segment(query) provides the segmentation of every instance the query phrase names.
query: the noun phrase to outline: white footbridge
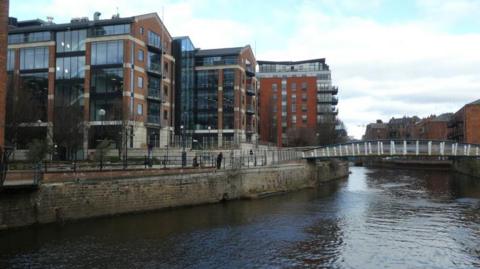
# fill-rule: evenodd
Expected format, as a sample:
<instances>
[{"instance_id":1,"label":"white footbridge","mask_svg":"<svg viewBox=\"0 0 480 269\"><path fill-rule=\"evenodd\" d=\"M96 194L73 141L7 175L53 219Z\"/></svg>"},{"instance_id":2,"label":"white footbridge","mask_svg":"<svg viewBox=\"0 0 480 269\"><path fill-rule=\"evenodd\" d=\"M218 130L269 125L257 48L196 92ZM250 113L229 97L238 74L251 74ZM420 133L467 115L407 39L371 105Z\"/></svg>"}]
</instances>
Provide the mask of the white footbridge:
<instances>
[{"instance_id":1,"label":"white footbridge","mask_svg":"<svg viewBox=\"0 0 480 269\"><path fill-rule=\"evenodd\" d=\"M458 143L454 141L422 140L379 140L377 141L361 141L325 146L307 150L302 153L302 159L309 159L335 158L344 157L420 157L468 157L475 158L480 157L480 144L472 144Z\"/></svg>"}]
</instances>

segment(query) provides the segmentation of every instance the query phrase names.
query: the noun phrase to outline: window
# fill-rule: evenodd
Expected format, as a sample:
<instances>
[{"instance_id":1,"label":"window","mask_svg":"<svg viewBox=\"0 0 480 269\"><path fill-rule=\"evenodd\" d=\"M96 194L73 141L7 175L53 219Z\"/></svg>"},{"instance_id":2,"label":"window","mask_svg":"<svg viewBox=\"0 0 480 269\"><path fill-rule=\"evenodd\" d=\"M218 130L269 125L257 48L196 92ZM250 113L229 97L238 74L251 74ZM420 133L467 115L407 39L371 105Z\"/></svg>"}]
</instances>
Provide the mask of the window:
<instances>
[{"instance_id":1,"label":"window","mask_svg":"<svg viewBox=\"0 0 480 269\"><path fill-rule=\"evenodd\" d=\"M11 49L9 49L7 53L7 71L12 71L14 70L15 60L15 50Z\"/></svg>"},{"instance_id":2,"label":"window","mask_svg":"<svg viewBox=\"0 0 480 269\"><path fill-rule=\"evenodd\" d=\"M168 86L164 86L164 98L167 98L168 96L168 89L169 91Z\"/></svg>"},{"instance_id":3,"label":"window","mask_svg":"<svg viewBox=\"0 0 480 269\"><path fill-rule=\"evenodd\" d=\"M91 61L92 65L116 64L120 64L123 63L123 40L115 40L117 41L97 42L93 42L91 52Z\"/></svg>"},{"instance_id":4,"label":"window","mask_svg":"<svg viewBox=\"0 0 480 269\"><path fill-rule=\"evenodd\" d=\"M294 113L296 113L296 104L292 104L291 108L291 112Z\"/></svg>"},{"instance_id":5,"label":"window","mask_svg":"<svg viewBox=\"0 0 480 269\"><path fill-rule=\"evenodd\" d=\"M305 112L307 111L307 105L306 104L302 104L302 111Z\"/></svg>"},{"instance_id":6,"label":"window","mask_svg":"<svg viewBox=\"0 0 480 269\"><path fill-rule=\"evenodd\" d=\"M144 28L142 27L140 27L140 34L143 35L144 33Z\"/></svg>"},{"instance_id":7,"label":"window","mask_svg":"<svg viewBox=\"0 0 480 269\"><path fill-rule=\"evenodd\" d=\"M78 56L76 57L61 57L56 59L56 79L65 79L80 78L84 78L85 72L85 56Z\"/></svg>"},{"instance_id":8,"label":"window","mask_svg":"<svg viewBox=\"0 0 480 269\"><path fill-rule=\"evenodd\" d=\"M144 60L144 52L143 50L139 50L138 53L138 61L139 61L143 62Z\"/></svg>"},{"instance_id":9,"label":"window","mask_svg":"<svg viewBox=\"0 0 480 269\"><path fill-rule=\"evenodd\" d=\"M148 59L147 65L148 71L149 71L161 74L162 70L161 69L161 55L157 53L149 52L148 53Z\"/></svg>"},{"instance_id":10,"label":"window","mask_svg":"<svg viewBox=\"0 0 480 269\"><path fill-rule=\"evenodd\" d=\"M161 40L159 35L153 32L149 31L148 32L148 45L161 49L162 49L161 44Z\"/></svg>"},{"instance_id":11,"label":"window","mask_svg":"<svg viewBox=\"0 0 480 269\"><path fill-rule=\"evenodd\" d=\"M120 95L123 90L123 68L110 68L108 69L96 69L92 70L91 77L91 93L95 94L116 93Z\"/></svg>"},{"instance_id":12,"label":"window","mask_svg":"<svg viewBox=\"0 0 480 269\"><path fill-rule=\"evenodd\" d=\"M276 84L272 84L272 89L273 93L276 93L278 90L278 85Z\"/></svg>"},{"instance_id":13,"label":"window","mask_svg":"<svg viewBox=\"0 0 480 269\"><path fill-rule=\"evenodd\" d=\"M164 120L168 120L168 111L166 110L164 110L164 118L163 116Z\"/></svg>"},{"instance_id":14,"label":"window","mask_svg":"<svg viewBox=\"0 0 480 269\"><path fill-rule=\"evenodd\" d=\"M75 31L71 31L57 32L56 35L56 49L58 53L77 51L84 51L85 49L86 30L79 30Z\"/></svg>"},{"instance_id":15,"label":"window","mask_svg":"<svg viewBox=\"0 0 480 269\"><path fill-rule=\"evenodd\" d=\"M141 104L137 104L137 115L142 115L143 113L143 105Z\"/></svg>"},{"instance_id":16,"label":"window","mask_svg":"<svg viewBox=\"0 0 480 269\"><path fill-rule=\"evenodd\" d=\"M138 77L137 80L137 87L139 88L143 88L143 77Z\"/></svg>"},{"instance_id":17,"label":"window","mask_svg":"<svg viewBox=\"0 0 480 269\"><path fill-rule=\"evenodd\" d=\"M25 48L20 50L20 70L44 69L48 68L49 54L48 47L38 47L34 48Z\"/></svg>"},{"instance_id":18,"label":"window","mask_svg":"<svg viewBox=\"0 0 480 269\"><path fill-rule=\"evenodd\" d=\"M292 123L296 123L297 121L297 116L296 115L292 115Z\"/></svg>"},{"instance_id":19,"label":"window","mask_svg":"<svg viewBox=\"0 0 480 269\"><path fill-rule=\"evenodd\" d=\"M307 115L302 115L302 122L305 123L307 122Z\"/></svg>"},{"instance_id":20,"label":"window","mask_svg":"<svg viewBox=\"0 0 480 269\"><path fill-rule=\"evenodd\" d=\"M50 32L32 32L34 33L18 34L8 35L8 44L15 44L27 42L36 42L49 41L53 38Z\"/></svg>"},{"instance_id":21,"label":"window","mask_svg":"<svg viewBox=\"0 0 480 269\"><path fill-rule=\"evenodd\" d=\"M130 32L130 24L122 24L118 25L98 26L89 30L89 36L99 36L114 35L129 34Z\"/></svg>"},{"instance_id":22,"label":"window","mask_svg":"<svg viewBox=\"0 0 480 269\"><path fill-rule=\"evenodd\" d=\"M152 76L148 76L148 97L159 99L161 98L161 80ZM159 113L160 112L156 113L159 114Z\"/></svg>"},{"instance_id":23,"label":"window","mask_svg":"<svg viewBox=\"0 0 480 269\"><path fill-rule=\"evenodd\" d=\"M306 82L302 82L302 90L307 90L307 83Z\"/></svg>"},{"instance_id":24,"label":"window","mask_svg":"<svg viewBox=\"0 0 480 269\"><path fill-rule=\"evenodd\" d=\"M296 91L296 84L294 81L291 85L291 87L292 91Z\"/></svg>"},{"instance_id":25,"label":"window","mask_svg":"<svg viewBox=\"0 0 480 269\"><path fill-rule=\"evenodd\" d=\"M302 101L306 101L307 99L307 94L306 93L302 93Z\"/></svg>"}]
</instances>

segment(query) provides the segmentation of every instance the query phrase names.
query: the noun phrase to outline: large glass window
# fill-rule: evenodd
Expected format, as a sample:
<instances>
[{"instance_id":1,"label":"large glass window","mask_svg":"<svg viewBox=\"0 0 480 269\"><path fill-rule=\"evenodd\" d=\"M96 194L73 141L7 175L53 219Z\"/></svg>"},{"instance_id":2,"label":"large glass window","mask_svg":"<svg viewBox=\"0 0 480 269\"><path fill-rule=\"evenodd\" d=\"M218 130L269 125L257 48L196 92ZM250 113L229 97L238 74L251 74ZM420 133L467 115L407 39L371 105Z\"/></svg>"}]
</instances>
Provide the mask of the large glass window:
<instances>
[{"instance_id":1,"label":"large glass window","mask_svg":"<svg viewBox=\"0 0 480 269\"><path fill-rule=\"evenodd\" d=\"M79 56L75 57L67 57L57 58L56 63L56 79L65 79L80 78L84 78L85 72L85 56Z\"/></svg>"},{"instance_id":2,"label":"large glass window","mask_svg":"<svg viewBox=\"0 0 480 269\"><path fill-rule=\"evenodd\" d=\"M123 68L110 68L108 69L104 69L92 70L90 104L90 120L98 121L111 120L122 120L122 102L123 80ZM100 113L99 113L102 108L105 112L104 116Z\"/></svg>"},{"instance_id":3,"label":"large glass window","mask_svg":"<svg viewBox=\"0 0 480 269\"><path fill-rule=\"evenodd\" d=\"M149 76L148 79L148 97L159 99L161 98L161 80L152 76Z\"/></svg>"},{"instance_id":4,"label":"large glass window","mask_svg":"<svg viewBox=\"0 0 480 269\"><path fill-rule=\"evenodd\" d=\"M148 45L161 49L162 49L161 44L161 39L159 35L153 32L149 31L148 32Z\"/></svg>"},{"instance_id":5,"label":"large glass window","mask_svg":"<svg viewBox=\"0 0 480 269\"><path fill-rule=\"evenodd\" d=\"M116 41L96 42L92 42L91 55L91 64L94 65L115 64L119 64L123 63L123 40L114 40Z\"/></svg>"},{"instance_id":6,"label":"large glass window","mask_svg":"<svg viewBox=\"0 0 480 269\"><path fill-rule=\"evenodd\" d=\"M98 26L97 26L93 28L89 31L89 35L92 36L97 36L114 35L129 34L130 32L130 24L121 24L119 25Z\"/></svg>"},{"instance_id":7,"label":"large glass window","mask_svg":"<svg viewBox=\"0 0 480 269\"><path fill-rule=\"evenodd\" d=\"M7 71L12 71L14 70L15 60L15 50L11 49L9 49L7 53Z\"/></svg>"},{"instance_id":8,"label":"large glass window","mask_svg":"<svg viewBox=\"0 0 480 269\"><path fill-rule=\"evenodd\" d=\"M56 44L57 52L59 53L77 51L84 51L85 49L86 30L78 30L74 31L56 32Z\"/></svg>"},{"instance_id":9,"label":"large glass window","mask_svg":"<svg viewBox=\"0 0 480 269\"><path fill-rule=\"evenodd\" d=\"M104 69L92 70L91 75L91 93L93 94L116 93L120 93L120 95L123 90L123 68L112 68L110 69Z\"/></svg>"},{"instance_id":10,"label":"large glass window","mask_svg":"<svg viewBox=\"0 0 480 269\"><path fill-rule=\"evenodd\" d=\"M153 72L160 73L162 72L161 59L161 54L150 52L148 52L148 60L147 67L148 65L148 70Z\"/></svg>"},{"instance_id":11,"label":"large glass window","mask_svg":"<svg viewBox=\"0 0 480 269\"><path fill-rule=\"evenodd\" d=\"M18 34L13 34L8 36L8 44L15 44L27 42L36 42L49 41L53 38L51 38L51 33L49 32L32 32L34 33Z\"/></svg>"},{"instance_id":12,"label":"large glass window","mask_svg":"<svg viewBox=\"0 0 480 269\"><path fill-rule=\"evenodd\" d=\"M232 56L219 56L205 57L196 59L196 65L201 66L223 65L229 65L238 64L238 56L234 55L230 55Z\"/></svg>"},{"instance_id":13,"label":"large glass window","mask_svg":"<svg viewBox=\"0 0 480 269\"><path fill-rule=\"evenodd\" d=\"M18 108L22 107L22 111L16 116L21 118L21 122L36 122L40 120L44 122L47 120L47 112L48 90L48 72L41 72L43 73L21 74L20 77L20 87L17 93L17 102Z\"/></svg>"},{"instance_id":14,"label":"large glass window","mask_svg":"<svg viewBox=\"0 0 480 269\"><path fill-rule=\"evenodd\" d=\"M196 119L197 129L207 129L209 125L211 127L217 127L218 114L217 108L218 76L218 71L214 70L210 70L206 71L201 71L197 72L197 84L198 86L195 98L196 108Z\"/></svg>"},{"instance_id":15,"label":"large glass window","mask_svg":"<svg viewBox=\"0 0 480 269\"><path fill-rule=\"evenodd\" d=\"M44 69L48 68L49 54L48 47L37 47L33 48L24 48L20 50L20 70Z\"/></svg>"},{"instance_id":16,"label":"large glass window","mask_svg":"<svg viewBox=\"0 0 480 269\"><path fill-rule=\"evenodd\" d=\"M234 129L234 87L235 71L231 69L224 69L223 76L223 129Z\"/></svg>"}]
</instances>

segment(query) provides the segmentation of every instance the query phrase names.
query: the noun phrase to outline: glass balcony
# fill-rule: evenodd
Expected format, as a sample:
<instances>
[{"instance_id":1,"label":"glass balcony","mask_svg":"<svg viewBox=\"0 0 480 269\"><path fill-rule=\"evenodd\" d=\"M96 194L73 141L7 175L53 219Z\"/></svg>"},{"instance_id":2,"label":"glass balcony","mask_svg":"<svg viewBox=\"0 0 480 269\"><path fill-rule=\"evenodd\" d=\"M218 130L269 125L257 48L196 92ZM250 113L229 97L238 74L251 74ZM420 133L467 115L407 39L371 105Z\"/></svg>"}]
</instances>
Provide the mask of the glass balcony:
<instances>
[{"instance_id":1,"label":"glass balcony","mask_svg":"<svg viewBox=\"0 0 480 269\"><path fill-rule=\"evenodd\" d=\"M154 124L158 124L159 126L161 122L160 117L159 115L148 115L147 118L147 123Z\"/></svg>"}]
</instances>

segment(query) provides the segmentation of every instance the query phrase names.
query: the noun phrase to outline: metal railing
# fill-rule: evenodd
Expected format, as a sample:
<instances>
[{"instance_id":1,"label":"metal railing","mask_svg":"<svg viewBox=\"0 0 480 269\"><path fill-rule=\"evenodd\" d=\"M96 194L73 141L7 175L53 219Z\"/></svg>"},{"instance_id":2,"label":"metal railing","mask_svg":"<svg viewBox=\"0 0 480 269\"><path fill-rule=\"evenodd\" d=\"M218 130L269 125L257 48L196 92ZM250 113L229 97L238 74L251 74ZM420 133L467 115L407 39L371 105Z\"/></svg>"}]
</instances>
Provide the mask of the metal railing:
<instances>
[{"instance_id":1,"label":"metal railing","mask_svg":"<svg viewBox=\"0 0 480 269\"><path fill-rule=\"evenodd\" d=\"M480 145L474 144L464 144L453 141L419 140L380 140L376 141L363 141L327 146L304 151L302 155L303 158L321 158L344 157L373 157L378 156L382 157L395 156L424 156L455 157L459 156L466 157L480 157Z\"/></svg>"}]
</instances>

